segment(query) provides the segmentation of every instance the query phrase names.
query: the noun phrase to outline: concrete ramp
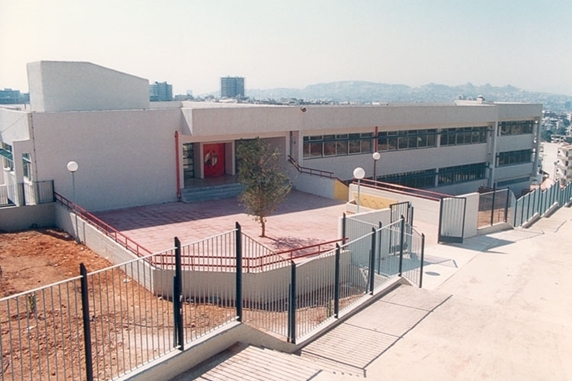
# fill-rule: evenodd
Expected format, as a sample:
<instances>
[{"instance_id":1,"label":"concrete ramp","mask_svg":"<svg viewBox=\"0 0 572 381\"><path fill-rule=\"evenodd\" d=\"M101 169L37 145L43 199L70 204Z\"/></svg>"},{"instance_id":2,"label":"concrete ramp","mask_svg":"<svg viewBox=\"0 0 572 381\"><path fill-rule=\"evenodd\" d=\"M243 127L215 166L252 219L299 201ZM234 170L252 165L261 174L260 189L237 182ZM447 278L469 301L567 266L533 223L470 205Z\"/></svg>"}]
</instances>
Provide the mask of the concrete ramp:
<instances>
[{"instance_id":1,"label":"concrete ramp","mask_svg":"<svg viewBox=\"0 0 572 381\"><path fill-rule=\"evenodd\" d=\"M393 291L311 343L301 350L301 358L324 359L331 363L336 363L344 367L350 367L354 370L353 374L358 374L364 376L366 367L403 337L429 314L448 299L449 295L443 295L410 286L402 285Z\"/></svg>"},{"instance_id":2,"label":"concrete ramp","mask_svg":"<svg viewBox=\"0 0 572 381\"><path fill-rule=\"evenodd\" d=\"M358 379L366 376L366 367L402 338L428 315L447 300L449 296L423 290L412 286L401 285L394 290L344 322L337 326L303 348L295 354L287 354L259 347L237 344L193 369L171 381L202 380L273 380L277 381Z\"/></svg>"}]
</instances>

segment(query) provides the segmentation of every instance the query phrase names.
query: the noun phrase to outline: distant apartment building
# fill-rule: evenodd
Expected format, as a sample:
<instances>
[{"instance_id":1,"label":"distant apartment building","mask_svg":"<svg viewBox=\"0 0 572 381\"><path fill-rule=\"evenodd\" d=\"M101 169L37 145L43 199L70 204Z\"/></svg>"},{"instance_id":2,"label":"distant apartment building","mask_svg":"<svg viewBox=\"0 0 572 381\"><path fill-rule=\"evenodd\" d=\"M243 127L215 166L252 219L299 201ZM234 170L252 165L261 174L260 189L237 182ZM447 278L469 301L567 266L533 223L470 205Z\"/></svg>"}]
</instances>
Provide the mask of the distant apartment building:
<instances>
[{"instance_id":1,"label":"distant apartment building","mask_svg":"<svg viewBox=\"0 0 572 381\"><path fill-rule=\"evenodd\" d=\"M26 93L22 93L18 90L14 90L9 88L5 88L4 90L0 90L0 104L14 104L29 103L29 95Z\"/></svg>"},{"instance_id":2,"label":"distant apartment building","mask_svg":"<svg viewBox=\"0 0 572 381\"><path fill-rule=\"evenodd\" d=\"M165 82L155 82L149 85L149 97L150 101L154 102L167 101L173 101L172 89L172 85Z\"/></svg>"},{"instance_id":3,"label":"distant apartment building","mask_svg":"<svg viewBox=\"0 0 572 381\"><path fill-rule=\"evenodd\" d=\"M375 177L379 180L456 195L477 191L481 187L510 188L517 195L538 178L539 132L542 110L542 104L504 103L477 101L460 101L437 104L332 105L304 106L201 102L170 102L159 107L149 101L149 80L85 62L57 62L43 61L28 64L28 76L31 99L30 109L21 111L0 106L0 185L13 189L21 189L31 182L53 181L55 191L66 197L72 196L72 181L65 164L72 160L80 164L75 176L78 204L90 211L105 210L176 201L200 181L226 176L231 182L237 175L236 151L242 140L259 137L279 150L284 168L288 173L295 189L334 199L335 178L351 182L355 167L363 167L366 177ZM382 155L377 162L371 158L376 151ZM18 195L9 194L9 198L18 204ZM298 168L309 169L301 173Z\"/></svg>"},{"instance_id":4,"label":"distant apartment building","mask_svg":"<svg viewBox=\"0 0 572 381\"><path fill-rule=\"evenodd\" d=\"M221 98L232 98L243 97L245 96L244 85L244 77L221 77Z\"/></svg>"},{"instance_id":5,"label":"distant apartment building","mask_svg":"<svg viewBox=\"0 0 572 381\"><path fill-rule=\"evenodd\" d=\"M572 145L566 144L558 148L557 154L556 169L556 176L559 181L564 187L567 183L572 182Z\"/></svg>"}]
</instances>

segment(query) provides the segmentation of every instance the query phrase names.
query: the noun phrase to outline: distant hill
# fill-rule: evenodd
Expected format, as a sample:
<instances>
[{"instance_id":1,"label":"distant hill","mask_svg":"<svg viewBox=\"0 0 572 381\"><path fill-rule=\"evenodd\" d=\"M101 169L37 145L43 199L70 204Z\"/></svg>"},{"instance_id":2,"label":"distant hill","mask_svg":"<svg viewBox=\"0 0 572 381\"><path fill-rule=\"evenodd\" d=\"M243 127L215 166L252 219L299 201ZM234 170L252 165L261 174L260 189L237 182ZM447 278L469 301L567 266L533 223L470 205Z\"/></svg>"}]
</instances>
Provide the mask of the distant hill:
<instances>
[{"instance_id":1,"label":"distant hill","mask_svg":"<svg viewBox=\"0 0 572 381\"><path fill-rule=\"evenodd\" d=\"M265 89L247 89L247 97L259 100L272 100L279 101L283 99L296 99L308 102L347 102L366 103L379 102L383 103L396 102L451 102L457 99L476 99L480 94L488 101L497 101L537 103L544 103L544 108L554 111L572 111L572 96L547 93L529 92L510 85L502 87L496 87L489 84L478 86L469 83L457 86L450 86L432 83L418 87L411 87L399 84L389 84L360 81L343 81L337 82L310 85L302 89L285 88Z\"/></svg>"}]
</instances>

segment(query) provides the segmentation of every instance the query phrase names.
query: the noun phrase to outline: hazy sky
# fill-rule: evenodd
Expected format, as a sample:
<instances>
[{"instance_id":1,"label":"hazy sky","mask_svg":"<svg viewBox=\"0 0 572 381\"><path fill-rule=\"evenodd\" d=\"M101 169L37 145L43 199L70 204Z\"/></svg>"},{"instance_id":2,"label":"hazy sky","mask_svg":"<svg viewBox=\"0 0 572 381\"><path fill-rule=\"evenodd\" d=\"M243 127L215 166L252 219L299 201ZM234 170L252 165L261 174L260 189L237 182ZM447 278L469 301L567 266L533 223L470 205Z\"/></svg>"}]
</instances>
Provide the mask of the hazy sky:
<instances>
[{"instance_id":1,"label":"hazy sky","mask_svg":"<svg viewBox=\"0 0 572 381\"><path fill-rule=\"evenodd\" d=\"M528 90L572 95L572 0L292 0L284 1L262 0L164 0L160 1L130 0L0 0L0 88L13 88L27 91L26 63L42 60L87 61L154 81L171 82L175 95L190 89L195 95L218 90L222 76L244 76L246 89L283 87L301 88L311 84L347 80L359 80L416 86L431 83L457 85L470 82L477 86L489 83L495 86L511 85Z\"/></svg>"}]
</instances>

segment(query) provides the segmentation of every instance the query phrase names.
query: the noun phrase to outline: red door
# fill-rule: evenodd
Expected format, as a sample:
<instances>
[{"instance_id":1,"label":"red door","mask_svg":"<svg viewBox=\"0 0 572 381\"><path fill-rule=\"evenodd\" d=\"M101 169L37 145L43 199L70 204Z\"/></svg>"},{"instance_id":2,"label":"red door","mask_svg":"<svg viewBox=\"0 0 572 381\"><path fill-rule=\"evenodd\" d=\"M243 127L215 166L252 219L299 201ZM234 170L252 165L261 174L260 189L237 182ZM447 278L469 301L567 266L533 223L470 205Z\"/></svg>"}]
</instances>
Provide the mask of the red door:
<instances>
[{"instance_id":1,"label":"red door","mask_svg":"<svg viewBox=\"0 0 572 381\"><path fill-rule=\"evenodd\" d=\"M212 177L221 176L225 174L225 156L224 154L225 150L225 146L224 142L219 144L205 144L203 147L204 177Z\"/></svg>"}]
</instances>

